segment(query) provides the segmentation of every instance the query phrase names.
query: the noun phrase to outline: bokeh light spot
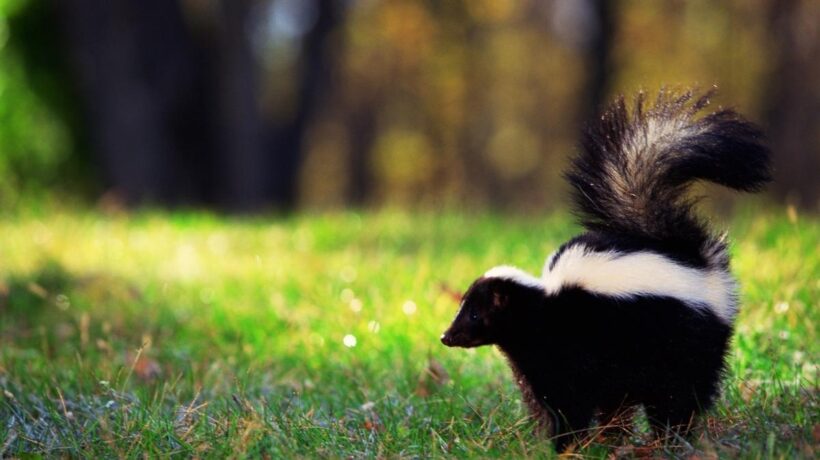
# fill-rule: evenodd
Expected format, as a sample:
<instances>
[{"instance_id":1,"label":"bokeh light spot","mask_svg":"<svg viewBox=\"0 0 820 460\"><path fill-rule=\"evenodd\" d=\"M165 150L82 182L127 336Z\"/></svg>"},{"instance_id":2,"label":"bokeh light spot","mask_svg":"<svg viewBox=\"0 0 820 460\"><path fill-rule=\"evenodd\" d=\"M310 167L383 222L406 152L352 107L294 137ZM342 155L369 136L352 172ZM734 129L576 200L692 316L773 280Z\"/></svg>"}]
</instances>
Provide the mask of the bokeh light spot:
<instances>
[{"instance_id":1,"label":"bokeh light spot","mask_svg":"<svg viewBox=\"0 0 820 460\"><path fill-rule=\"evenodd\" d=\"M351 334L346 334L343 339L343 343L346 347L351 348L356 346L357 344L357 340L355 336Z\"/></svg>"},{"instance_id":2,"label":"bokeh light spot","mask_svg":"<svg viewBox=\"0 0 820 460\"><path fill-rule=\"evenodd\" d=\"M412 300L408 300L402 305L402 310L404 314L409 316L415 314L417 310L417 305Z\"/></svg>"},{"instance_id":3,"label":"bokeh light spot","mask_svg":"<svg viewBox=\"0 0 820 460\"><path fill-rule=\"evenodd\" d=\"M378 321L372 320L368 322L368 330L373 333L378 333L380 329L380 324Z\"/></svg>"}]
</instances>

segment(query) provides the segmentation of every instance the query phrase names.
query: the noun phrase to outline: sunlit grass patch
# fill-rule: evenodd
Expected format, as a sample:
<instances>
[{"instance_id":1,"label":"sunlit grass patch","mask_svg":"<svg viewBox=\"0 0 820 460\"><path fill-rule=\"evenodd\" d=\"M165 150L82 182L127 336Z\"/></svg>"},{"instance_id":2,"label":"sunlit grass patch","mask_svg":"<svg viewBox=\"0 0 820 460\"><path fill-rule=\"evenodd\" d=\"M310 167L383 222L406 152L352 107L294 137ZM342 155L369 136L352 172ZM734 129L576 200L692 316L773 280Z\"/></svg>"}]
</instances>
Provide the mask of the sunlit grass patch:
<instances>
[{"instance_id":1,"label":"sunlit grass patch","mask_svg":"<svg viewBox=\"0 0 820 460\"><path fill-rule=\"evenodd\" d=\"M136 456L153 453L216 456L291 455L362 456L538 456L551 454L551 445L534 434L503 358L493 349L450 350L437 341L455 311L457 292L490 266L509 262L536 273L549 252L577 230L568 214L537 218L392 212L309 215L284 218L224 218L198 213L167 214L150 212L109 216L84 211L23 214L0 220L0 416L0 451L4 455L36 453L100 456ZM653 445L640 429L614 447L608 440L591 440L581 452L586 455L641 455L640 448L663 455L812 456L817 451L818 401L818 293L820 289L820 223L810 218L791 219L771 212L759 216L743 215L732 221L733 269L742 282L742 308L723 397L691 444L681 439Z\"/></svg>"}]
</instances>

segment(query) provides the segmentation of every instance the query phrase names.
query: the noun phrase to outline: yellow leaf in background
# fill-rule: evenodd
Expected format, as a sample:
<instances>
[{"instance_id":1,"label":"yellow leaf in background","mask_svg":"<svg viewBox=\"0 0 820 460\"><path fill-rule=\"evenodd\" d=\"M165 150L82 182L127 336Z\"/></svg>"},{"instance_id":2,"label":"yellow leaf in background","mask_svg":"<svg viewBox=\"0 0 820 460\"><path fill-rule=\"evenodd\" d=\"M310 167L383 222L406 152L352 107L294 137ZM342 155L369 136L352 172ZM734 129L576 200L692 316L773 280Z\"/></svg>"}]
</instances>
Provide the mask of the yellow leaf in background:
<instances>
[{"instance_id":1,"label":"yellow leaf in background","mask_svg":"<svg viewBox=\"0 0 820 460\"><path fill-rule=\"evenodd\" d=\"M798 213L794 205L788 205L786 209L787 213L787 216L791 224L796 224L798 220Z\"/></svg>"}]
</instances>

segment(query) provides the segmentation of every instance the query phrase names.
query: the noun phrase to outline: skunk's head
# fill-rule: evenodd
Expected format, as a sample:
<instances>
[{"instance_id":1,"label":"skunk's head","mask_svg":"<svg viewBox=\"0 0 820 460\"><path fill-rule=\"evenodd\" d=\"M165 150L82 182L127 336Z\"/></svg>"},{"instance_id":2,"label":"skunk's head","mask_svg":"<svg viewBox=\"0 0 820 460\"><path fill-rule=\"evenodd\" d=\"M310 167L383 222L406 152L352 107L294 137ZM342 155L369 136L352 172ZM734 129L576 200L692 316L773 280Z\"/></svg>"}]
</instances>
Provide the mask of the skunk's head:
<instances>
[{"instance_id":1,"label":"skunk's head","mask_svg":"<svg viewBox=\"0 0 820 460\"><path fill-rule=\"evenodd\" d=\"M516 268L503 266L492 269L474 282L463 296L458 313L450 326L440 338L445 346L469 348L499 343L507 334L514 333L517 318L521 317L520 312L540 303L544 297L543 285L540 280Z\"/></svg>"}]
</instances>

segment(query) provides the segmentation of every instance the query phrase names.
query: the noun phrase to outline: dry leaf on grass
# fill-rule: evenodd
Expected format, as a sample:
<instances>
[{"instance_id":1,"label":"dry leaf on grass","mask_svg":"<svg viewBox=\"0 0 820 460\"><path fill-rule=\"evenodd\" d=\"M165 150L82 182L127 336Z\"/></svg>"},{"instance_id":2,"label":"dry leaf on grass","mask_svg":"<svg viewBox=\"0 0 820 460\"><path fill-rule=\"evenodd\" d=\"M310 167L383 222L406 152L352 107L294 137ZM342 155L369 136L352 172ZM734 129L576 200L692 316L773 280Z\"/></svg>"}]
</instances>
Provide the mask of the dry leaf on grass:
<instances>
[{"instance_id":1,"label":"dry leaf on grass","mask_svg":"<svg viewBox=\"0 0 820 460\"><path fill-rule=\"evenodd\" d=\"M757 393L760 383L756 381L747 381L745 382L741 382L740 385L741 398L747 403L751 402L753 398L757 395Z\"/></svg>"},{"instance_id":2,"label":"dry leaf on grass","mask_svg":"<svg viewBox=\"0 0 820 460\"><path fill-rule=\"evenodd\" d=\"M128 362L133 363L133 373L142 380L148 382L155 379L161 375L161 368L158 362L142 354L136 355L129 353Z\"/></svg>"},{"instance_id":3,"label":"dry leaf on grass","mask_svg":"<svg viewBox=\"0 0 820 460\"><path fill-rule=\"evenodd\" d=\"M360 410L364 413L364 419L363 426L366 430L373 431L382 431L384 428L379 416L375 410L375 402L369 401L360 406Z\"/></svg>"},{"instance_id":4,"label":"dry leaf on grass","mask_svg":"<svg viewBox=\"0 0 820 460\"><path fill-rule=\"evenodd\" d=\"M427 366L420 376L415 390L416 394L422 397L428 397L439 387L448 383L450 380L449 374L439 362L432 358L429 358Z\"/></svg>"}]
</instances>

